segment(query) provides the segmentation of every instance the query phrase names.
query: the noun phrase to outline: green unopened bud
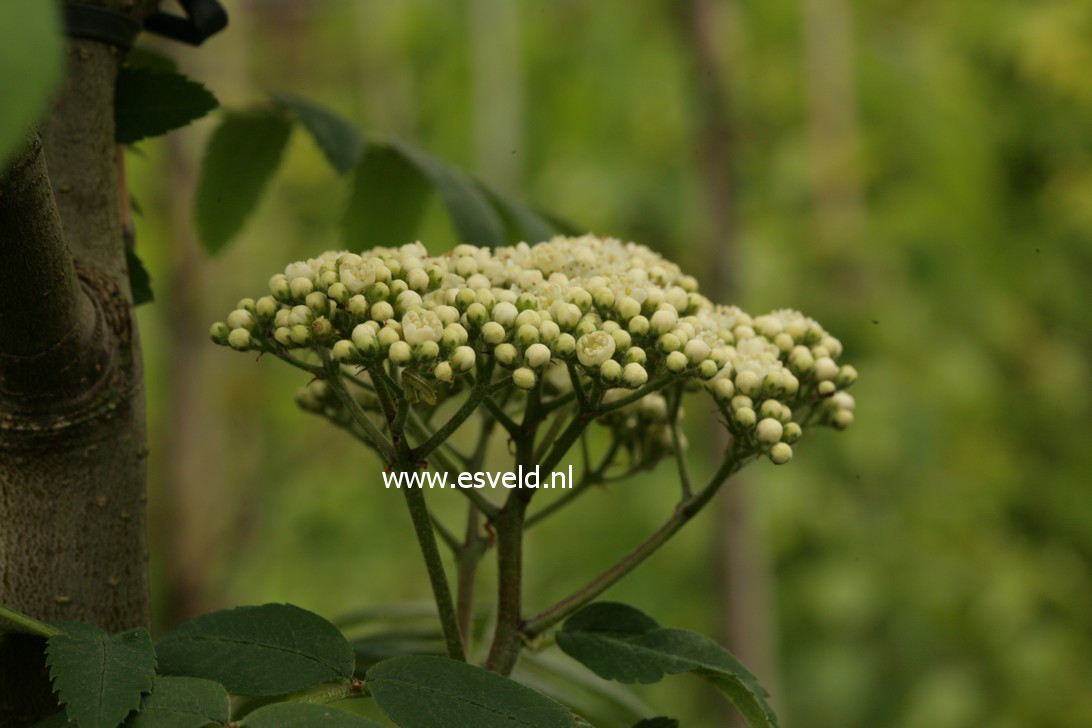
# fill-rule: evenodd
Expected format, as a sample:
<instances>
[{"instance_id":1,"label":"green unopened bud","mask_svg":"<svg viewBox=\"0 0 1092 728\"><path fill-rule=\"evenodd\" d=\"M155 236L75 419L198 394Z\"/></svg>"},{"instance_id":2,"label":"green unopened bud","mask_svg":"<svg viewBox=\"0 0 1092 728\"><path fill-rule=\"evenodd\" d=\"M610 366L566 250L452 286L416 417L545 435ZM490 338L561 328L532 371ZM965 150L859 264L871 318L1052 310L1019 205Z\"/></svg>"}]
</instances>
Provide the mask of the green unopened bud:
<instances>
[{"instance_id":1,"label":"green unopened bud","mask_svg":"<svg viewBox=\"0 0 1092 728\"><path fill-rule=\"evenodd\" d=\"M538 306L538 300L536 295L526 292L519 295L516 301L516 307L518 311L535 310Z\"/></svg>"},{"instance_id":2,"label":"green unopened bud","mask_svg":"<svg viewBox=\"0 0 1092 728\"><path fill-rule=\"evenodd\" d=\"M358 294L349 298L345 305L346 309L350 314L358 319L367 315L369 305L366 298L362 295Z\"/></svg>"},{"instance_id":3,"label":"green unopened bud","mask_svg":"<svg viewBox=\"0 0 1092 728\"><path fill-rule=\"evenodd\" d=\"M451 359L452 365L461 372L465 372L472 368L475 364L476 357L473 349L468 346L459 346L452 352Z\"/></svg>"},{"instance_id":4,"label":"green unopened bud","mask_svg":"<svg viewBox=\"0 0 1092 728\"><path fill-rule=\"evenodd\" d=\"M474 291L468 288L460 289L455 297L455 306L459 311L463 312L467 311L469 307L478 300Z\"/></svg>"},{"instance_id":5,"label":"green unopened bud","mask_svg":"<svg viewBox=\"0 0 1092 728\"><path fill-rule=\"evenodd\" d=\"M314 312L316 316L324 316L329 310L328 298L324 293L316 291L307 295L305 299L305 304Z\"/></svg>"},{"instance_id":6,"label":"green unopened bud","mask_svg":"<svg viewBox=\"0 0 1092 728\"><path fill-rule=\"evenodd\" d=\"M783 407L781 403L774 399L767 399L760 404L759 413L762 417L768 418L781 419Z\"/></svg>"},{"instance_id":7,"label":"green unopened bud","mask_svg":"<svg viewBox=\"0 0 1092 728\"><path fill-rule=\"evenodd\" d=\"M817 386L817 391L820 396L831 396L836 390L836 386L832 381L826 380L828 381L820 381Z\"/></svg>"},{"instance_id":8,"label":"green unopened bud","mask_svg":"<svg viewBox=\"0 0 1092 728\"><path fill-rule=\"evenodd\" d=\"M590 309L593 303L592 295L586 290L581 288L576 288L570 292L570 302L578 308L582 314L586 314Z\"/></svg>"},{"instance_id":9,"label":"green unopened bud","mask_svg":"<svg viewBox=\"0 0 1092 728\"><path fill-rule=\"evenodd\" d=\"M552 355L551 351L546 345L539 343L533 343L524 351L524 359L528 366L535 369L543 367L550 362Z\"/></svg>"},{"instance_id":10,"label":"green unopened bud","mask_svg":"<svg viewBox=\"0 0 1092 728\"><path fill-rule=\"evenodd\" d=\"M674 373L679 373L683 371L687 368L688 362L687 358L681 351L673 351L666 357L666 365L669 370Z\"/></svg>"},{"instance_id":11,"label":"green unopened bud","mask_svg":"<svg viewBox=\"0 0 1092 728\"><path fill-rule=\"evenodd\" d=\"M212 341L217 344L227 346L231 329L225 322L217 322L210 327L209 334Z\"/></svg>"},{"instance_id":12,"label":"green unopened bud","mask_svg":"<svg viewBox=\"0 0 1092 728\"><path fill-rule=\"evenodd\" d=\"M333 336L335 332L334 328L330 320L324 317L321 317L312 322L310 327L315 341L322 343L328 342Z\"/></svg>"},{"instance_id":13,"label":"green unopened bud","mask_svg":"<svg viewBox=\"0 0 1092 728\"><path fill-rule=\"evenodd\" d=\"M249 297L241 298L237 303L236 308L246 310L253 314L256 314L256 303L254 299Z\"/></svg>"},{"instance_id":14,"label":"green unopened bud","mask_svg":"<svg viewBox=\"0 0 1092 728\"><path fill-rule=\"evenodd\" d=\"M647 354L643 348L630 346L625 352L623 360L627 363L635 363L643 365L647 362Z\"/></svg>"},{"instance_id":15,"label":"green unopened bud","mask_svg":"<svg viewBox=\"0 0 1092 728\"><path fill-rule=\"evenodd\" d=\"M671 333L667 333L660 336L657 340L657 347L661 352L668 353L676 352L681 348L682 343L678 337ZM684 362L687 358L683 355Z\"/></svg>"},{"instance_id":16,"label":"green unopened bud","mask_svg":"<svg viewBox=\"0 0 1092 728\"><path fill-rule=\"evenodd\" d=\"M395 313L392 305L385 301L378 301L371 306L370 311L372 320L379 322L384 322L394 318Z\"/></svg>"},{"instance_id":17,"label":"green unopened bud","mask_svg":"<svg viewBox=\"0 0 1092 728\"><path fill-rule=\"evenodd\" d=\"M328 297L340 304L344 305L349 301L351 294L347 287L338 281L329 286L326 293Z\"/></svg>"},{"instance_id":18,"label":"green unopened bud","mask_svg":"<svg viewBox=\"0 0 1092 728\"><path fill-rule=\"evenodd\" d=\"M427 291L431 284L430 276L423 268L413 268L406 273L405 279L410 289L422 294Z\"/></svg>"},{"instance_id":19,"label":"green unopened bud","mask_svg":"<svg viewBox=\"0 0 1092 728\"><path fill-rule=\"evenodd\" d=\"M601 309L608 309L614 305L615 297L611 289L605 286L599 286L592 294L595 305Z\"/></svg>"},{"instance_id":20,"label":"green unopened bud","mask_svg":"<svg viewBox=\"0 0 1092 728\"><path fill-rule=\"evenodd\" d=\"M771 446L769 453L769 457L772 462L777 465L785 464L791 460L793 453L791 446L784 442L780 442Z\"/></svg>"},{"instance_id":21,"label":"green unopened bud","mask_svg":"<svg viewBox=\"0 0 1092 728\"><path fill-rule=\"evenodd\" d=\"M845 429L853 423L854 419L854 414L851 410L845 409L839 409L834 412L831 417L832 424L838 429Z\"/></svg>"},{"instance_id":22,"label":"green unopened bud","mask_svg":"<svg viewBox=\"0 0 1092 728\"><path fill-rule=\"evenodd\" d=\"M629 296L618 298L615 303L615 310L620 320L627 321L641 314L641 306L639 302Z\"/></svg>"},{"instance_id":23,"label":"green unopened bud","mask_svg":"<svg viewBox=\"0 0 1092 728\"><path fill-rule=\"evenodd\" d=\"M502 343L497 345L494 351L494 355L498 363L506 367L510 367L514 365L518 357L518 352L515 346L509 343Z\"/></svg>"},{"instance_id":24,"label":"green unopened bud","mask_svg":"<svg viewBox=\"0 0 1092 728\"><path fill-rule=\"evenodd\" d=\"M650 331L650 323L648 319L640 314L630 319L627 326L628 331L634 336L644 336Z\"/></svg>"},{"instance_id":25,"label":"green unopened bud","mask_svg":"<svg viewBox=\"0 0 1092 728\"><path fill-rule=\"evenodd\" d=\"M386 350L395 343L401 340L401 336L396 328L386 326L379 330L376 336L379 346Z\"/></svg>"},{"instance_id":26,"label":"green unopened bud","mask_svg":"<svg viewBox=\"0 0 1092 728\"><path fill-rule=\"evenodd\" d=\"M625 350L632 346L632 336L625 330L620 328L611 332L611 336L614 338L618 350Z\"/></svg>"},{"instance_id":27,"label":"green unopened bud","mask_svg":"<svg viewBox=\"0 0 1092 728\"><path fill-rule=\"evenodd\" d=\"M576 351L576 340L571 334L565 333L561 333L553 343L553 350L561 357L571 357Z\"/></svg>"},{"instance_id":28,"label":"green unopened bud","mask_svg":"<svg viewBox=\"0 0 1092 728\"><path fill-rule=\"evenodd\" d=\"M307 325L297 324L291 327L291 341L293 346L305 346L310 344L313 339L311 328Z\"/></svg>"},{"instance_id":29,"label":"green unopened bud","mask_svg":"<svg viewBox=\"0 0 1092 728\"><path fill-rule=\"evenodd\" d=\"M228 334L228 344L233 348L240 351L245 351L250 347L252 340L249 330L241 328L235 328Z\"/></svg>"},{"instance_id":30,"label":"green unopened bud","mask_svg":"<svg viewBox=\"0 0 1092 728\"><path fill-rule=\"evenodd\" d=\"M553 320L543 320L539 326L539 336L540 340L546 343L552 343L561 333L560 328Z\"/></svg>"},{"instance_id":31,"label":"green unopened bud","mask_svg":"<svg viewBox=\"0 0 1092 728\"><path fill-rule=\"evenodd\" d=\"M716 376L719 370L717 364L711 359L706 359L699 364L698 371L702 379L709 380Z\"/></svg>"},{"instance_id":32,"label":"green unopened bud","mask_svg":"<svg viewBox=\"0 0 1092 728\"><path fill-rule=\"evenodd\" d=\"M529 324L524 324L518 328L515 339L516 343L523 348L537 342L539 333L537 327Z\"/></svg>"},{"instance_id":33,"label":"green unopened bud","mask_svg":"<svg viewBox=\"0 0 1092 728\"><path fill-rule=\"evenodd\" d=\"M279 306L276 300L271 296L263 296L256 301L255 308L255 313L260 320L267 322L273 320L279 310Z\"/></svg>"},{"instance_id":34,"label":"green unopened bud","mask_svg":"<svg viewBox=\"0 0 1092 728\"><path fill-rule=\"evenodd\" d=\"M365 295L369 303L374 304L381 301L386 301L391 294L391 290L389 286L382 282L376 282L369 286L365 291Z\"/></svg>"},{"instance_id":35,"label":"green unopened bud","mask_svg":"<svg viewBox=\"0 0 1092 728\"><path fill-rule=\"evenodd\" d=\"M249 331L254 329L256 325L256 319L253 314L245 309L240 308L232 311L227 318L227 326L232 329L245 329Z\"/></svg>"},{"instance_id":36,"label":"green unopened bud","mask_svg":"<svg viewBox=\"0 0 1092 728\"><path fill-rule=\"evenodd\" d=\"M288 279L282 273L272 276L269 282L269 288L274 298L279 301L286 302L291 298L291 291Z\"/></svg>"},{"instance_id":37,"label":"green unopened bud","mask_svg":"<svg viewBox=\"0 0 1092 728\"><path fill-rule=\"evenodd\" d=\"M531 369L524 367L520 367L515 370L512 375L512 379L515 386L523 390L530 390L535 386L536 380L536 375Z\"/></svg>"},{"instance_id":38,"label":"green unopened bud","mask_svg":"<svg viewBox=\"0 0 1092 728\"><path fill-rule=\"evenodd\" d=\"M292 331L290 327L283 326L275 329L274 334L274 339L283 346L288 347L292 346L294 342L292 338Z\"/></svg>"},{"instance_id":39,"label":"green unopened bud","mask_svg":"<svg viewBox=\"0 0 1092 728\"><path fill-rule=\"evenodd\" d=\"M729 402L733 398L735 390L732 380L727 378L716 379L713 385L713 393L715 398L721 402Z\"/></svg>"},{"instance_id":40,"label":"green unopened bud","mask_svg":"<svg viewBox=\"0 0 1092 728\"><path fill-rule=\"evenodd\" d=\"M844 389L850 386L857 381L858 375L857 371L852 365L842 365L839 369L834 381L837 387Z\"/></svg>"},{"instance_id":41,"label":"green unopened bud","mask_svg":"<svg viewBox=\"0 0 1092 728\"><path fill-rule=\"evenodd\" d=\"M735 383L737 390L746 395L752 396L758 393L761 387L761 381L758 375L754 372L749 370L738 372L735 378Z\"/></svg>"},{"instance_id":42,"label":"green unopened bud","mask_svg":"<svg viewBox=\"0 0 1092 728\"><path fill-rule=\"evenodd\" d=\"M485 326L489 319L489 313L484 305L479 302L474 302L467 307L466 312L467 321L474 326Z\"/></svg>"}]
</instances>

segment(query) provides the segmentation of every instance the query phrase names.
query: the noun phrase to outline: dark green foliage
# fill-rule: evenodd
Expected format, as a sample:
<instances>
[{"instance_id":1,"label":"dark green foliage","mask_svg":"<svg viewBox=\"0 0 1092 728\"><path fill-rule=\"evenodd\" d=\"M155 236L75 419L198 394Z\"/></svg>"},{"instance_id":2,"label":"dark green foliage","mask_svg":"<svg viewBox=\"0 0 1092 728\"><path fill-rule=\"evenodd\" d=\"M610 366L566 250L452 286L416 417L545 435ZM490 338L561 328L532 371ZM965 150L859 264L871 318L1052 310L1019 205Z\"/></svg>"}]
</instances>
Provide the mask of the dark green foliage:
<instances>
[{"instance_id":1,"label":"dark green foliage","mask_svg":"<svg viewBox=\"0 0 1092 728\"><path fill-rule=\"evenodd\" d=\"M210 613L184 622L164 636L157 644L161 672L168 674L208 678L222 683L233 695L268 696L291 693L325 682L352 675L354 664L352 648L337 628L319 616L294 606L283 604L268 604L263 606L243 607Z\"/></svg>"},{"instance_id":2,"label":"dark green foliage","mask_svg":"<svg viewBox=\"0 0 1092 728\"><path fill-rule=\"evenodd\" d=\"M246 716L240 723L241 728L306 728L312 726L319 728L380 728L378 724L370 720L339 709L323 705L304 703L277 703L260 708Z\"/></svg>"},{"instance_id":3,"label":"dark green foliage","mask_svg":"<svg viewBox=\"0 0 1092 728\"><path fill-rule=\"evenodd\" d=\"M339 174L346 174L358 163L365 147L363 135L357 126L331 110L312 101L287 93L277 93L272 95L276 102L296 118L312 136L326 158Z\"/></svg>"},{"instance_id":4,"label":"dark green foliage","mask_svg":"<svg viewBox=\"0 0 1092 728\"><path fill-rule=\"evenodd\" d=\"M577 725L576 718L568 708L517 682L477 667L443 657L425 656L403 656L379 663L368 670L367 682L374 698L384 714L401 728L434 728L438 726L474 726L478 728L570 728Z\"/></svg>"},{"instance_id":5,"label":"dark green foliage","mask_svg":"<svg viewBox=\"0 0 1092 728\"><path fill-rule=\"evenodd\" d=\"M57 624L65 633L50 638L47 647L47 662L54 687L69 719L79 724L80 728L115 728L140 704L142 694L152 690L156 660L149 634L142 627L111 636L96 627L71 623Z\"/></svg>"},{"instance_id":6,"label":"dark green foliage","mask_svg":"<svg viewBox=\"0 0 1092 728\"><path fill-rule=\"evenodd\" d=\"M557 636L557 643L562 650L588 667L601 677L627 683L651 683L660 681L665 674L675 674L693 671L709 680L720 689L737 708L752 728L772 728L777 726L777 720L765 699L768 695L752 675L728 651L705 636L685 630L663 628L646 615L629 606L611 602L599 602L586 607L569 618Z\"/></svg>"},{"instance_id":7,"label":"dark green foliage","mask_svg":"<svg viewBox=\"0 0 1092 728\"><path fill-rule=\"evenodd\" d=\"M154 297L151 285L151 278L138 255L133 250L126 248L126 259L130 286L134 307L152 301Z\"/></svg>"},{"instance_id":8,"label":"dark green foliage","mask_svg":"<svg viewBox=\"0 0 1092 728\"><path fill-rule=\"evenodd\" d=\"M428 181L398 150L384 144L372 143L367 148L354 176L345 213L342 219L342 238L351 249L360 249L378 245L399 245L411 242L426 208L430 192Z\"/></svg>"},{"instance_id":9,"label":"dark green foliage","mask_svg":"<svg viewBox=\"0 0 1092 728\"><path fill-rule=\"evenodd\" d=\"M216 98L201 84L172 71L153 70L146 68L123 67L118 75L115 99L115 139L122 144L130 144L145 138L162 135L172 130L185 126L218 106Z\"/></svg>"},{"instance_id":10,"label":"dark green foliage","mask_svg":"<svg viewBox=\"0 0 1092 728\"><path fill-rule=\"evenodd\" d=\"M196 220L198 232L207 250L215 254L237 233L258 202L260 196L279 163L291 130L291 122L282 114L260 109L226 113L221 123L214 132L206 150L196 196Z\"/></svg>"},{"instance_id":11,"label":"dark green foliage","mask_svg":"<svg viewBox=\"0 0 1092 728\"><path fill-rule=\"evenodd\" d=\"M202 728L211 723L226 723L230 716L230 700L225 688L218 683L205 679L185 677L156 677L151 693L145 696L138 713L131 716L125 723L125 728Z\"/></svg>"}]
</instances>

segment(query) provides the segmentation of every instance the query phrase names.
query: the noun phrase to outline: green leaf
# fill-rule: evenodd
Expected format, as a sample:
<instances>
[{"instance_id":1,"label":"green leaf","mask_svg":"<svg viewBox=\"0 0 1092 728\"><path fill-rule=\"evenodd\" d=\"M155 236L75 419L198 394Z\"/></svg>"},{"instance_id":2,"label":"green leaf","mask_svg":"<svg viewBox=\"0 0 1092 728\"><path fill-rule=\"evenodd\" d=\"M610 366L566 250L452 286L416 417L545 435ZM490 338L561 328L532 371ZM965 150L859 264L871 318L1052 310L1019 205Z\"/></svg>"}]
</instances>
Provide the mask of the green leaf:
<instances>
[{"instance_id":1,"label":"green leaf","mask_svg":"<svg viewBox=\"0 0 1092 728\"><path fill-rule=\"evenodd\" d=\"M201 84L174 72L153 70L142 68L123 67L118 75L115 99L115 138L118 143L129 144L148 137L158 136L187 125L192 121L203 116L219 105L216 98Z\"/></svg>"},{"instance_id":2,"label":"green leaf","mask_svg":"<svg viewBox=\"0 0 1092 728\"><path fill-rule=\"evenodd\" d=\"M68 718L83 728L115 728L140 704L142 694L151 690L155 673L156 658L148 632L141 627L111 636L96 627L71 623L57 624L65 633L50 638L47 644L47 662L54 687L61 703L65 705Z\"/></svg>"},{"instance_id":3,"label":"green leaf","mask_svg":"<svg viewBox=\"0 0 1092 728\"><path fill-rule=\"evenodd\" d=\"M199 234L208 251L214 254L220 251L232 237L240 231L246 219L256 205L266 185L279 164L291 130L291 123L280 114L261 109L242 112L228 112L213 134L206 151L196 194L196 221Z\"/></svg>"},{"instance_id":4,"label":"green leaf","mask_svg":"<svg viewBox=\"0 0 1092 728\"><path fill-rule=\"evenodd\" d=\"M399 142L391 143L391 148L403 155L423 175L430 181L442 200L458 236L462 242L478 246L495 247L503 245L505 240L503 223L475 183L461 171L419 149Z\"/></svg>"},{"instance_id":5,"label":"green leaf","mask_svg":"<svg viewBox=\"0 0 1092 728\"><path fill-rule=\"evenodd\" d=\"M661 716L653 718L642 720L633 726L633 728L678 728L679 724L678 720Z\"/></svg>"},{"instance_id":6,"label":"green leaf","mask_svg":"<svg viewBox=\"0 0 1092 728\"><path fill-rule=\"evenodd\" d=\"M210 724L222 724L228 722L230 715L230 698L224 687L216 682L199 678L181 677L156 677L151 693L145 697L138 712L130 716L123 728L203 728Z\"/></svg>"},{"instance_id":7,"label":"green leaf","mask_svg":"<svg viewBox=\"0 0 1092 728\"><path fill-rule=\"evenodd\" d=\"M63 38L59 26L58 3L38 0L3 0L0 4L0 87L3 97L0 103L0 170L5 167L9 159L25 142L31 127L45 111L50 96L59 78L62 65Z\"/></svg>"},{"instance_id":8,"label":"green leaf","mask_svg":"<svg viewBox=\"0 0 1092 728\"><path fill-rule=\"evenodd\" d=\"M309 728L313 726L317 728L381 728L377 723L360 716L335 708L323 705L304 703L276 703L261 708L247 715L239 724L244 728Z\"/></svg>"},{"instance_id":9,"label":"green leaf","mask_svg":"<svg viewBox=\"0 0 1092 728\"><path fill-rule=\"evenodd\" d=\"M152 301L154 298L151 286L151 278L141 260L133 250L126 248L126 257L129 281L133 300L133 305L137 306Z\"/></svg>"},{"instance_id":10,"label":"green leaf","mask_svg":"<svg viewBox=\"0 0 1092 728\"><path fill-rule=\"evenodd\" d=\"M368 145L354 175L347 206L342 221L342 235L347 245L356 248L372 247L376 245L396 246L412 242L425 210L430 191L427 179L401 153L388 146L374 143Z\"/></svg>"},{"instance_id":11,"label":"green leaf","mask_svg":"<svg viewBox=\"0 0 1092 728\"><path fill-rule=\"evenodd\" d=\"M163 72L178 72L178 64L174 59L160 51L146 46L135 46L126 54L125 66L129 68L149 70Z\"/></svg>"},{"instance_id":12,"label":"green leaf","mask_svg":"<svg viewBox=\"0 0 1092 728\"><path fill-rule=\"evenodd\" d=\"M357 126L340 115L327 108L312 101L287 93L273 93L273 99L295 117L309 132L329 162L339 174L346 174L359 162L364 149L364 138Z\"/></svg>"},{"instance_id":13,"label":"green leaf","mask_svg":"<svg viewBox=\"0 0 1092 728\"><path fill-rule=\"evenodd\" d=\"M523 203L490 187L479 181L479 186L501 216L506 227L508 244L524 242L531 244L547 240L560 233L559 227Z\"/></svg>"},{"instance_id":14,"label":"green leaf","mask_svg":"<svg viewBox=\"0 0 1092 728\"><path fill-rule=\"evenodd\" d=\"M585 665L601 677L627 683L650 683L659 681L665 673L674 674L693 671L709 680L725 694L752 728L776 728L777 719L765 699L768 695L751 674L728 651L705 636L690 631L663 628L642 612L626 605L610 602L603 602L589 605L569 618L557 635L557 643L564 652Z\"/></svg>"},{"instance_id":15,"label":"green leaf","mask_svg":"<svg viewBox=\"0 0 1092 728\"><path fill-rule=\"evenodd\" d=\"M267 604L262 606L242 607L210 613L183 622L163 637L156 645L161 673L206 678L222 683L232 694L250 696L281 695L299 691L320 683L351 676L354 668L354 656L351 646L336 627L318 615L288 604Z\"/></svg>"},{"instance_id":16,"label":"green leaf","mask_svg":"<svg viewBox=\"0 0 1092 728\"><path fill-rule=\"evenodd\" d=\"M578 724L574 715L568 708L527 687L497 674L469 664L443 657L417 655L394 658L374 665L367 671L367 684L379 707L387 717L401 728L433 728L437 726L473 726L480 728L569 728Z\"/></svg>"}]
</instances>

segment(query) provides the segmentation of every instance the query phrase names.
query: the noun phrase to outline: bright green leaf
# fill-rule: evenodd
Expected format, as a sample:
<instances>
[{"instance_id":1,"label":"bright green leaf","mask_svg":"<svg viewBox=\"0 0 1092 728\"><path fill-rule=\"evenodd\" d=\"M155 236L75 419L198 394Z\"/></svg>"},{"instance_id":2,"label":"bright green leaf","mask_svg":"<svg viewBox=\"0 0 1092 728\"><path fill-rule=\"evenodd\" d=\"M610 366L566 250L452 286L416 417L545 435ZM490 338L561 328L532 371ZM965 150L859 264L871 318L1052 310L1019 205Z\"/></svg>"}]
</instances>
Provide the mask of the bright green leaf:
<instances>
[{"instance_id":1,"label":"bright green leaf","mask_svg":"<svg viewBox=\"0 0 1092 728\"><path fill-rule=\"evenodd\" d=\"M154 297L151 285L151 278L141 260L134 251L126 248L126 257L130 287L134 307L152 301Z\"/></svg>"},{"instance_id":2,"label":"bright green leaf","mask_svg":"<svg viewBox=\"0 0 1092 728\"><path fill-rule=\"evenodd\" d=\"M203 728L211 723L220 724L226 723L230 716L230 698L224 687L218 683L205 679L185 677L156 677L151 693L145 696L138 712L130 716L123 728Z\"/></svg>"},{"instance_id":3,"label":"bright green leaf","mask_svg":"<svg viewBox=\"0 0 1092 728\"><path fill-rule=\"evenodd\" d=\"M115 99L115 138L118 143L129 144L148 137L158 136L187 125L192 121L203 116L219 105L216 98L201 84L174 72L125 67L118 74Z\"/></svg>"},{"instance_id":4,"label":"bright green leaf","mask_svg":"<svg viewBox=\"0 0 1092 728\"><path fill-rule=\"evenodd\" d=\"M156 645L161 673L207 678L222 683L231 694L251 696L280 695L299 691L320 683L353 675L354 657L352 648L338 629L320 616L292 605L267 604L262 606L242 607L210 613L183 622L162 638Z\"/></svg>"},{"instance_id":5,"label":"bright green leaf","mask_svg":"<svg viewBox=\"0 0 1092 728\"><path fill-rule=\"evenodd\" d=\"M430 191L428 181L405 157L389 146L374 143L368 145L354 175L347 205L342 221L342 237L346 244L355 250L379 245L396 246L412 242L425 210Z\"/></svg>"},{"instance_id":6,"label":"bright green leaf","mask_svg":"<svg viewBox=\"0 0 1092 728\"><path fill-rule=\"evenodd\" d=\"M239 724L244 728L332 728L380 728L379 724L360 716L335 708L323 705L303 703L276 703L261 708L247 715Z\"/></svg>"},{"instance_id":7,"label":"bright green leaf","mask_svg":"<svg viewBox=\"0 0 1092 728\"><path fill-rule=\"evenodd\" d=\"M533 690L503 676L466 663L441 657L419 655L394 658L374 665L367 671L367 684L382 712L401 728L433 728L437 726L473 726L481 728L571 728L579 723L568 708Z\"/></svg>"},{"instance_id":8,"label":"bright green leaf","mask_svg":"<svg viewBox=\"0 0 1092 728\"><path fill-rule=\"evenodd\" d=\"M47 644L47 662L54 687L69 719L83 728L115 728L140 704L142 694L151 690L155 673L156 659L149 634L141 627L111 636L96 627L71 623L57 624L65 633L50 638Z\"/></svg>"},{"instance_id":9,"label":"bright green leaf","mask_svg":"<svg viewBox=\"0 0 1092 728\"><path fill-rule=\"evenodd\" d=\"M493 247L505 245L504 224L475 183L461 171L417 148L398 142L392 143L391 148L399 152L427 178L440 196L461 242L480 246Z\"/></svg>"},{"instance_id":10,"label":"bright green leaf","mask_svg":"<svg viewBox=\"0 0 1092 728\"><path fill-rule=\"evenodd\" d=\"M626 683L650 683L659 681L665 673L674 674L693 671L715 684L736 707L752 728L776 728L777 719L765 699L768 695L751 674L728 651L705 636L684 630L662 628L648 616L630 606L609 602L591 604L569 618L557 635L557 643L562 650L604 678Z\"/></svg>"},{"instance_id":11,"label":"bright green leaf","mask_svg":"<svg viewBox=\"0 0 1092 728\"><path fill-rule=\"evenodd\" d=\"M327 159L339 174L346 174L358 163L364 150L364 138L358 127L337 113L315 102L287 93L274 93L273 99L294 116L309 132Z\"/></svg>"},{"instance_id":12,"label":"bright green leaf","mask_svg":"<svg viewBox=\"0 0 1092 728\"><path fill-rule=\"evenodd\" d=\"M59 78L62 65L62 38L57 15L58 3L39 0L3 0L0 4L0 87L3 97L0 103L0 168L6 166L9 157L25 143L30 128L44 112L49 98Z\"/></svg>"},{"instance_id":13,"label":"bright green leaf","mask_svg":"<svg viewBox=\"0 0 1092 728\"><path fill-rule=\"evenodd\" d=\"M246 219L257 204L263 190L279 164L291 130L291 123L280 114L265 110L228 113L214 132L206 150L196 195L196 221L199 234L208 251L214 254L220 251L231 238L241 230Z\"/></svg>"}]
</instances>

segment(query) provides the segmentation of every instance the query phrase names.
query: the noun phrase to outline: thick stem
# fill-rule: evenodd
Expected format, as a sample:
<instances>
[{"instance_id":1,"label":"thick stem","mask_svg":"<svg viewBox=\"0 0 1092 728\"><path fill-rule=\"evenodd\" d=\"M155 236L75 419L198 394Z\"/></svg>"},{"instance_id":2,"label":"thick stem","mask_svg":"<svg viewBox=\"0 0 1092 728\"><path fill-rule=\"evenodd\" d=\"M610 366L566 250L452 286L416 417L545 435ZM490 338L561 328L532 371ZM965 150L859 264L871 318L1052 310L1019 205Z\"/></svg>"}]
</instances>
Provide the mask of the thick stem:
<instances>
[{"instance_id":1,"label":"thick stem","mask_svg":"<svg viewBox=\"0 0 1092 728\"><path fill-rule=\"evenodd\" d=\"M466 528L464 541L457 555L458 564L456 594L458 623L463 642L467 647L467 652L471 651L471 631L474 602L474 589L478 564L483 550L483 543L479 532L480 522L480 514L473 503L468 503Z\"/></svg>"},{"instance_id":2,"label":"thick stem","mask_svg":"<svg viewBox=\"0 0 1092 728\"><path fill-rule=\"evenodd\" d=\"M497 535L496 542L498 557L498 604L497 623L485 668L507 676L514 667L522 645L520 630L522 603L522 546L524 517L529 500L519 489L512 491L512 496L494 523Z\"/></svg>"}]
</instances>

